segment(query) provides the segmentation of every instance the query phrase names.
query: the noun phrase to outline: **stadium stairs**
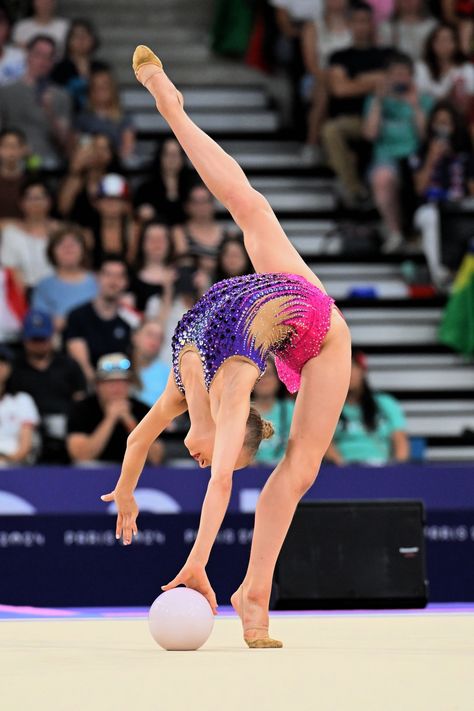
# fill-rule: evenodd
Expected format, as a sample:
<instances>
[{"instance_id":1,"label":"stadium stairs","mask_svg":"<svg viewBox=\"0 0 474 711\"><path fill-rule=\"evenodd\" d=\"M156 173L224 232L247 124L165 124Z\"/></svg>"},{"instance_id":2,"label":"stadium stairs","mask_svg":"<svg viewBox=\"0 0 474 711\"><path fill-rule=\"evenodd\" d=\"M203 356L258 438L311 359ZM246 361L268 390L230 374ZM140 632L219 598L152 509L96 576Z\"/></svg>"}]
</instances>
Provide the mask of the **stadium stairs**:
<instances>
[{"instance_id":1,"label":"stadium stairs","mask_svg":"<svg viewBox=\"0 0 474 711\"><path fill-rule=\"evenodd\" d=\"M266 195L295 246L323 281L329 293L336 298L350 325L355 345L367 352L371 385L398 397L407 416L409 435L425 444L424 458L431 461L465 461L474 459L474 367L437 341L437 329L446 298L426 287L426 271L423 257L416 253L389 257L381 255L371 235L359 237L354 227L372 219L371 215L344 214L338 209L332 175L321 165L310 169L300 163L299 146L282 126L281 114L273 98L268 78L245 65L211 55L208 34L213 6L209 0L101 0L63 0L62 10L68 17L87 16L96 23L102 39L101 56L113 65L120 83L123 105L133 114L138 135L138 159L130 169L130 178L137 182L150 160L157 141L169 133L165 122L157 115L151 96L136 83L129 63L135 44L146 43L159 52L173 79L184 93L188 113L205 130L212 134L241 164L254 186ZM227 223L229 215L220 207L220 218Z\"/></svg>"}]
</instances>

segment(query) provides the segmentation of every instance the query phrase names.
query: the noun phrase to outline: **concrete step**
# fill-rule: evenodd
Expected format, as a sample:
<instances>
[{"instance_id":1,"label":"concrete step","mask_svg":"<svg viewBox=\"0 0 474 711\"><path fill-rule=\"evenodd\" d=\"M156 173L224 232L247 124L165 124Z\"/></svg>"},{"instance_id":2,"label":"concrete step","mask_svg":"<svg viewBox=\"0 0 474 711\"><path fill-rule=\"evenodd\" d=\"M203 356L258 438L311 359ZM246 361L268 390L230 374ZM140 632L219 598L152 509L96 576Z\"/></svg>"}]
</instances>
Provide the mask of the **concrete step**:
<instances>
[{"instance_id":1,"label":"concrete step","mask_svg":"<svg viewBox=\"0 0 474 711\"><path fill-rule=\"evenodd\" d=\"M467 427L474 427L474 418L472 415L464 417L461 415L440 413L438 414L434 413L431 415L406 414L407 426L407 431L409 435L414 435L426 437L443 436L450 436L457 437L461 436Z\"/></svg>"},{"instance_id":2,"label":"concrete step","mask_svg":"<svg viewBox=\"0 0 474 711\"><path fill-rule=\"evenodd\" d=\"M461 445L449 447L447 446L430 446L427 449L425 456L427 461L436 462L444 462L463 461L470 462L474 461L474 446L466 445L465 446Z\"/></svg>"},{"instance_id":3,"label":"concrete step","mask_svg":"<svg viewBox=\"0 0 474 711\"><path fill-rule=\"evenodd\" d=\"M419 346L434 345L438 343L437 334L437 328L435 324L400 324L396 326L392 324L381 324L377 326L370 324L355 324L351 323L350 319L347 319L351 330L352 338L354 343L361 344L365 346L381 346L398 345L401 343L412 346ZM444 384L442 389L446 389L448 385Z\"/></svg>"},{"instance_id":4,"label":"concrete step","mask_svg":"<svg viewBox=\"0 0 474 711\"><path fill-rule=\"evenodd\" d=\"M371 287L375 290L378 299L407 299L409 292L407 286L401 278L393 277L366 279L359 279L356 274L352 279L324 276L321 270L321 264L309 261L309 266L322 280L326 289L335 300L349 298L351 291L355 288ZM359 311L354 309L352 313L355 314ZM346 309L344 309L344 314L346 317ZM357 321L357 315L353 317Z\"/></svg>"},{"instance_id":5,"label":"concrete step","mask_svg":"<svg viewBox=\"0 0 474 711\"><path fill-rule=\"evenodd\" d=\"M166 50L179 46L183 52L187 43L197 41L201 44L208 45L208 34L207 29L197 25L189 26L175 23L166 25L160 22L144 26L143 23L137 22L127 26L115 25L106 28L104 35L101 39L101 46L106 47L120 45L130 46L140 44L144 44L148 46L166 61Z\"/></svg>"},{"instance_id":6,"label":"concrete step","mask_svg":"<svg viewBox=\"0 0 474 711\"><path fill-rule=\"evenodd\" d=\"M405 401L401 402L404 413L407 417L409 433L426 437L441 436L461 436L467 428L474 429L474 401L452 400Z\"/></svg>"},{"instance_id":7,"label":"concrete step","mask_svg":"<svg viewBox=\"0 0 474 711\"><path fill-rule=\"evenodd\" d=\"M191 64L184 54L180 61L166 63L166 69L169 75L179 88L183 85L191 84L199 86L228 86L230 81L234 81L238 85L250 85L263 84L261 74L241 64L211 57L208 61ZM122 85L136 85L136 81L131 68L131 58L134 48L134 44L130 49L130 59L122 61L114 65L114 71L120 79Z\"/></svg>"},{"instance_id":8,"label":"concrete step","mask_svg":"<svg viewBox=\"0 0 474 711\"><path fill-rule=\"evenodd\" d=\"M441 400L403 400L403 408L405 412L415 416L428 416L432 414L450 416L454 415L459 416L464 420L468 419L473 424L472 418L474 418L474 400Z\"/></svg>"},{"instance_id":9,"label":"concrete step","mask_svg":"<svg viewBox=\"0 0 474 711\"><path fill-rule=\"evenodd\" d=\"M422 370L414 370L387 369L380 371L369 369L369 377L372 387L378 390L388 390L393 393L400 390L409 391L431 390L435 392L450 390L465 393L467 378L474 379L474 368L451 368L441 367ZM401 331L406 343L413 343L409 338L413 333L413 328L409 326ZM380 330L380 343L385 344L386 330ZM354 343L363 342L356 339L357 328L353 331L351 327ZM428 345L430 341L426 337L421 345ZM424 328L425 335L428 329Z\"/></svg>"},{"instance_id":10,"label":"concrete step","mask_svg":"<svg viewBox=\"0 0 474 711\"><path fill-rule=\"evenodd\" d=\"M86 15L99 27L104 28L104 37L107 29L110 24L134 27L168 27L172 28L179 25L194 27L208 27L208 18L202 11L200 3L171 6L157 9L157 3L152 0L148 3L141 0L137 3L126 2L122 3L106 2L95 3L89 7L81 2L69 3L67 9L62 10L62 14L72 18Z\"/></svg>"},{"instance_id":11,"label":"concrete step","mask_svg":"<svg viewBox=\"0 0 474 711\"><path fill-rule=\"evenodd\" d=\"M155 10L157 15L163 15L165 11L170 12L178 10L186 11L190 6L189 0L135 0L133 6L138 14L144 8ZM68 13L68 15L81 9L89 14L97 10L98 4L97 0L62 0L61 5L61 10ZM115 8L131 8L130 0L101 0L100 7L104 11L108 10L112 13ZM212 3L207 0L200 0L200 4L203 13L212 7Z\"/></svg>"},{"instance_id":12,"label":"concrete step","mask_svg":"<svg viewBox=\"0 0 474 711\"><path fill-rule=\"evenodd\" d=\"M379 371L394 370L403 371L408 369L423 371L433 369L441 370L455 368L462 369L468 376L471 371L474 377L474 365L469 365L456 354L433 354L368 354L367 358L370 371ZM424 406L423 402L420 406Z\"/></svg>"},{"instance_id":13,"label":"concrete step","mask_svg":"<svg viewBox=\"0 0 474 711\"><path fill-rule=\"evenodd\" d=\"M236 109L240 112L266 108L268 102L264 91L260 88L245 87L236 89L215 87L200 88L186 87L181 87L185 101L187 111L202 110ZM126 88L121 91L121 98L124 109L135 112L149 110L156 113L155 101L150 93L137 84L136 88Z\"/></svg>"},{"instance_id":14,"label":"concrete step","mask_svg":"<svg viewBox=\"0 0 474 711\"><path fill-rule=\"evenodd\" d=\"M202 42L186 43L183 48L182 42L172 42L169 38L165 46L157 36L153 43L154 47L162 60L164 65L169 66L173 64L188 62L193 63L210 61L211 53L207 45ZM107 57L109 63L115 65L123 63L130 63L135 44L146 44L144 40L136 42L131 38L124 44L115 41L101 44L101 50L102 54Z\"/></svg>"},{"instance_id":15,"label":"concrete step","mask_svg":"<svg viewBox=\"0 0 474 711\"><path fill-rule=\"evenodd\" d=\"M287 192L295 190L304 191L310 191L316 193L320 193L332 191L333 187L333 181L328 179L309 176L256 176L251 179L252 185L260 191L271 190L275 192Z\"/></svg>"},{"instance_id":16,"label":"concrete step","mask_svg":"<svg viewBox=\"0 0 474 711\"><path fill-rule=\"evenodd\" d=\"M236 113L221 113L203 110L189 112L190 117L205 131L217 135L221 133L252 133L271 134L279 129L279 119L276 111L266 110L256 110L252 112ZM134 124L138 133L170 134L170 130L168 125L157 112L145 112L139 111L134 114Z\"/></svg>"}]
</instances>

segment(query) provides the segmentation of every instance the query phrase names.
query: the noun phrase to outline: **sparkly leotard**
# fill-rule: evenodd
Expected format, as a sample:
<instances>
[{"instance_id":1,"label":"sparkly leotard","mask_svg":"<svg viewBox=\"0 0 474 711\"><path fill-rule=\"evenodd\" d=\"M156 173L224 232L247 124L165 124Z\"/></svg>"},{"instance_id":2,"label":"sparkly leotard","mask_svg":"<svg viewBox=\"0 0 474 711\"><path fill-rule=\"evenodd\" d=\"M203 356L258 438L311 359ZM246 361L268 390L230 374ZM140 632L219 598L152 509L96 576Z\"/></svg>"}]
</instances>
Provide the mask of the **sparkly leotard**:
<instances>
[{"instance_id":1,"label":"sparkly leotard","mask_svg":"<svg viewBox=\"0 0 474 711\"><path fill-rule=\"evenodd\" d=\"M236 357L253 363L262 376L268 354L273 352L279 377L291 393L299 389L302 367L311 358L317 356L330 325L331 306L335 303L333 299L301 276L287 273L264 273L231 278L215 283L182 318L176 327L172 342L174 376L178 389L185 394L180 371L180 359L187 350L195 350L201 358L206 386L208 390L218 370L227 359Z\"/></svg>"}]
</instances>

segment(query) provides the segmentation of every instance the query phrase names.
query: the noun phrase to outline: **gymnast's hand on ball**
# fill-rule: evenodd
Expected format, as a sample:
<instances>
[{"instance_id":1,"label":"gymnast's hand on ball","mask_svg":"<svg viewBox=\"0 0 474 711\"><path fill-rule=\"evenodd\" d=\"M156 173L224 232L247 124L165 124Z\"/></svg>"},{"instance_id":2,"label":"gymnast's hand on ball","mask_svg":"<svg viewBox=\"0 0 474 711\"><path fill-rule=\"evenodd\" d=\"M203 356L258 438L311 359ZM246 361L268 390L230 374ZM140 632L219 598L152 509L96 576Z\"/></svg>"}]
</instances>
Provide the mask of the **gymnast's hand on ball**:
<instances>
[{"instance_id":1,"label":"gymnast's hand on ball","mask_svg":"<svg viewBox=\"0 0 474 711\"><path fill-rule=\"evenodd\" d=\"M132 493L124 493L117 489L111 493L101 496L102 501L107 502L115 502L118 512L116 530L116 538L119 539L123 534L123 545L129 545L132 540L132 536L138 533L136 521L139 511L136 501Z\"/></svg>"},{"instance_id":2,"label":"gymnast's hand on ball","mask_svg":"<svg viewBox=\"0 0 474 711\"><path fill-rule=\"evenodd\" d=\"M208 601L214 615L217 615L217 600L206 573L205 568L202 564L194 561L188 561L174 579L166 585L162 585L162 590L166 591L176 587L181 584L200 592Z\"/></svg>"}]
</instances>

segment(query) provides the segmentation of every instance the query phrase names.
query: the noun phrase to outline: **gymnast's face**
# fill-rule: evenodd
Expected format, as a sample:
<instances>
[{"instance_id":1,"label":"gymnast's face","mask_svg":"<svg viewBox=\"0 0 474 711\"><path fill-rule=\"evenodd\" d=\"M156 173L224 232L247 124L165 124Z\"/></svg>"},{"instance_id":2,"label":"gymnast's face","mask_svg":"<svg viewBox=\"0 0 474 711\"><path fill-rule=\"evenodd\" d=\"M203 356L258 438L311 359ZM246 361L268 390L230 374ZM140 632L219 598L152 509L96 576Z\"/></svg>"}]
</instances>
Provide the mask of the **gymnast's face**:
<instances>
[{"instance_id":1,"label":"gymnast's face","mask_svg":"<svg viewBox=\"0 0 474 711\"><path fill-rule=\"evenodd\" d=\"M199 464L200 468L211 467L214 447L215 433L215 428L211 431L201 432L196 428L191 425L190 429L184 440L184 443L193 459ZM234 470L240 469L249 465L251 459L245 447L243 447L235 465Z\"/></svg>"}]
</instances>

